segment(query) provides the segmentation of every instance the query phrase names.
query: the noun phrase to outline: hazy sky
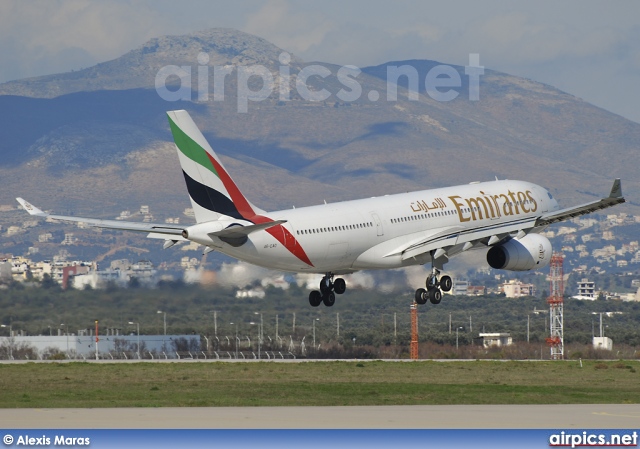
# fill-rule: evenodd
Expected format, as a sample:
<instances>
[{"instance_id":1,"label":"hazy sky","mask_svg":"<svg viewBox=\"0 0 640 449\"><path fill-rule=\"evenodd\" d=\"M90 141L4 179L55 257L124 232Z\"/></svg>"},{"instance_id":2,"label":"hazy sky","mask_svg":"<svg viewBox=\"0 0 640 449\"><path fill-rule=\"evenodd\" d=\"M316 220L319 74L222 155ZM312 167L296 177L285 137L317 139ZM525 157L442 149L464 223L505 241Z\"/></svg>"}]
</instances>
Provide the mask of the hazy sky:
<instances>
[{"instance_id":1,"label":"hazy sky","mask_svg":"<svg viewBox=\"0 0 640 449\"><path fill-rule=\"evenodd\" d=\"M204 0L181 1L169 0L35 0L0 0L0 82L87 67L99 62L115 58L156 36L188 33L212 27L231 27L258 35L304 59L363 66L410 58L433 59L448 63L466 65L469 53L479 53L481 65L552 85L625 117L640 122L640 2L635 0L621 1L554 1L453 0L430 2L423 1L327 0L322 1L250 0L239 2Z\"/></svg>"}]
</instances>

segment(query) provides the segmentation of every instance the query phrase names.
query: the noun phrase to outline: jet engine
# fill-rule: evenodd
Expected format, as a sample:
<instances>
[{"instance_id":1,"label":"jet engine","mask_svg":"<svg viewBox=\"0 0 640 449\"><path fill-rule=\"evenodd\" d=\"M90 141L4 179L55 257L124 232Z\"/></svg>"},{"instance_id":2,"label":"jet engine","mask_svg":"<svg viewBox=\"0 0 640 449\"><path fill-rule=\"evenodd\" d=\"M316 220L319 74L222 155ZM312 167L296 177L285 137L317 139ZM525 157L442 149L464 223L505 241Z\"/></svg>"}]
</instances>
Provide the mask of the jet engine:
<instances>
[{"instance_id":1,"label":"jet engine","mask_svg":"<svg viewBox=\"0 0 640 449\"><path fill-rule=\"evenodd\" d=\"M490 266L495 269L501 269L513 271L524 271L542 268L549 264L552 254L552 247L550 241L545 237L538 234L529 234L519 239L511 239L499 245L492 247L487 254L487 261Z\"/></svg>"}]
</instances>

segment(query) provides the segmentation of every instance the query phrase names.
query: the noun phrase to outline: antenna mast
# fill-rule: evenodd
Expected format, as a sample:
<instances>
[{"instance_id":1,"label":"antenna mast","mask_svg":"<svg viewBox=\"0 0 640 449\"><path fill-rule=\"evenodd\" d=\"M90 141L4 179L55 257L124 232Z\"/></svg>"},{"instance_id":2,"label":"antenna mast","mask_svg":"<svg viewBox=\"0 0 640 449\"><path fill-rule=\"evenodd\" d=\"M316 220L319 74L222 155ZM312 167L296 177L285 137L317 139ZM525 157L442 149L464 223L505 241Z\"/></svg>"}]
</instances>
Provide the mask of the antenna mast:
<instances>
[{"instance_id":1,"label":"antenna mast","mask_svg":"<svg viewBox=\"0 0 640 449\"><path fill-rule=\"evenodd\" d=\"M549 279L550 281L550 295L547 299L550 309L550 336L545 340L550 347L551 355L551 360L564 360L563 318L563 296L564 292L563 275L563 257L562 253L554 253L551 259Z\"/></svg>"}]
</instances>

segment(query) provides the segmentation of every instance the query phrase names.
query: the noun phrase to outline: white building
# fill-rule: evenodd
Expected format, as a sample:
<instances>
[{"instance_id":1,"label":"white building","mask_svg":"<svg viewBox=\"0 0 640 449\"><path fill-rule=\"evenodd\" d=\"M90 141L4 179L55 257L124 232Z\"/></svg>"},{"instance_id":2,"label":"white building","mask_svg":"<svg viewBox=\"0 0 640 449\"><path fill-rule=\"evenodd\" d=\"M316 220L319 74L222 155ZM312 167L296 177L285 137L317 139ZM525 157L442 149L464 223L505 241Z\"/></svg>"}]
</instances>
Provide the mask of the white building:
<instances>
[{"instance_id":1,"label":"white building","mask_svg":"<svg viewBox=\"0 0 640 449\"><path fill-rule=\"evenodd\" d=\"M236 298L257 298L261 299L265 297L266 294L264 290L260 288L254 288L256 289L238 290L236 293Z\"/></svg>"},{"instance_id":2,"label":"white building","mask_svg":"<svg viewBox=\"0 0 640 449\"><path fill-rule=\"evenodd\" d=\"M21 227L17 226L11 226L7 228L7 236L11 236L16 235L22 232L23 230Z\"/></svg>"},{"instance_id":3,"label":"white building","mask_svg":"<svg viewBox=\"0 0 640 449\"><path fill-rule=\"evenodd\" d=\"M200 349L200 335L194 335L131 335L98 335L98 354L100 359L112 359L137 358L138 349L140 349L140 358L169 358L174 359L188 357L188 351L181 347L185 345L192 350L192 356L196 356ZM62 352L72 359L95 359L96 347L96 338L92 335L63 335L61 336L28 336L0 337L0 346L16 348L25 345L34 348L40 358L45 358L53 352Z\"/></svg>"},{"instance_id":4,"label":"white building","mask_svg":"<svg viewBox=\"0 0 640 449\"><path fill-rule=\"evenodd\" d=\"M72 233L65 233L65 235L64 239L61 243L61 245L74 245L77 241L78 239L74 237L74 234Z\"/></svg>"},{"instance_id":5,"label":"white building","mask_svg":"<svg viewBox=\"0 0 640 449\"><path fill-rule=\"evenodd\" d=\"M452 295L467 295L469 286L470 285L468 281L458 280L454 280L453 285L451 292Z\"/></svg>"},{"instance_id":6,"label":"white building","mask_svg":"<svg viewBox=\"0 0 640 449\"><path fill-rule=\"evenodd\" d=\"M613 348L613 340L607 337L593 337L593 345L594 349L600 349L607 350L611 351Z\"/></svg>"},{"instance_id":7,"label":"white building","mask_svg":"<svg viewBox=\"0 0 640 449\"><path fill-rule=\"evenodd\" d=\"M578 294L572 297L575 299L588 300L593 300L597 299L597 296L595 286L595 282L590 281L586 278L584 278L577 283L578 289Z\"/></svg>"},{"instance_id":8,"label":"white building","mask_svg":"<svg viewBox=\"0 0 640 449\"><path fill-rule=\"evenodd\" d=\"M92 289L104 288L110 281L122 286L128 282L128 278L125 272L118 270L98 270L94 271L89 271L88 273L76 275L72 277L72 284L75 289L83 289L90 286Z\"/></svg>"},{"instance_id":9,"label":"white building","mask_svg":"<svg viewBox=\"0 0 640 449\"><path fill-rule=\"evenodd\" d=\"M535 286L532 284L525 284L518 280L510 280L502 285L502 290L507 298L514 298L528 296L535 296Z\"/></svg>"},{"instance_id":10,"label":"white building","mask_svg":"<svg viewBox=\"0 0 640 449\"><path fill-rule=\"evenodd\" d=\"M511 345L513 343L511 335L508 333L480 333L478 337L482 338L484 348L488 348L494 346L499 347Z\"/></svg>"},{"instance_id":11,"label":"white building","mask_svg":"<svg viewBox=\"0 0 640 449\"><path fill-rule=\"evenodd\" d=\"M47 232L48 233L39 234L38 239L39 242L44 243L48 242L53 237L51 233Z\"/></svg>"}]
</instances>

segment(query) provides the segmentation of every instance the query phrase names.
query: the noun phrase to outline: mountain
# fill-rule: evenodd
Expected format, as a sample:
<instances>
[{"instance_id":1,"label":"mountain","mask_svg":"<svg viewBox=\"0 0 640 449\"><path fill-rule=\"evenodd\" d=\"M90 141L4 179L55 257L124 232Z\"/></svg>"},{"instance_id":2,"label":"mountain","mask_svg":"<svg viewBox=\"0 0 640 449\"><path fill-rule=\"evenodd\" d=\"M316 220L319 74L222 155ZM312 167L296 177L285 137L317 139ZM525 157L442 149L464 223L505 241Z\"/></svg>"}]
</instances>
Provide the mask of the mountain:
<instances>
[{"instance_id":1,"label":"mountain","mask_svg":"<svg viewBox=\"0 0 640 449\"><path fill-rule=\"evenodd\" d=\"M441 63L427 60L397 61L363 69L356 79L363 92L356 101L340 100L338 92L350 93L343 79L338 78L339 66L321 62L305 63L293 55L285 66L280 60L283 50L257 37L231 29L213 29L191 35L157 37L117 59L79 71L9 82L0 85L0 107L4 118L0 133L0 176L3 180L0 204L14 204L15 196L23 196L36 204L56 211L112 216L123 209L149 204L155 212L163 211L173 217L189 205L164 111L187 108L246 195L261 208L273 209L391 193L498 178L527 179L550 188L563 204L574 204L608 193L613 177L622 177L624 193L632 202L618 209L638 213L640 185L636 167L640 166L640 125L594 106L550 86L487 69L480 79L480 101L469 101L465 67L453 66L463 82L454 101L438 102L425 93L424 81L428 72ZM159 69L170 65L191 68L192 101L163 101L154 86ZM237 73L256 73L256 64L266 67L273 75L272 91L264 101L247 101L247 113L238 113L243 85ZM399 78L398 101L387 101L387 67L412 66L421 81L419 101L408 100L407 77ZM318 72L317 65L327 68L330 76L310 75L306 84L315 92L325 89L331 94L325 101L308 101L296 85L301 70ZM207 83L209 99L205 101L198 92L200 76L198 56L204 52L209 58ZM224 79L224 101L214 101L214 93L221 94L213 66L226 68L230 73ZM280 91L285 70L291 74L291 84L283 91L291 100L281 101ZM264 85L256 75L247 82L250 89L258 92ZM176 76L166 78L170 91L178 88ZM378 101L368 100L373 90L380 95Z\"/></svg>"}]
</instances>

